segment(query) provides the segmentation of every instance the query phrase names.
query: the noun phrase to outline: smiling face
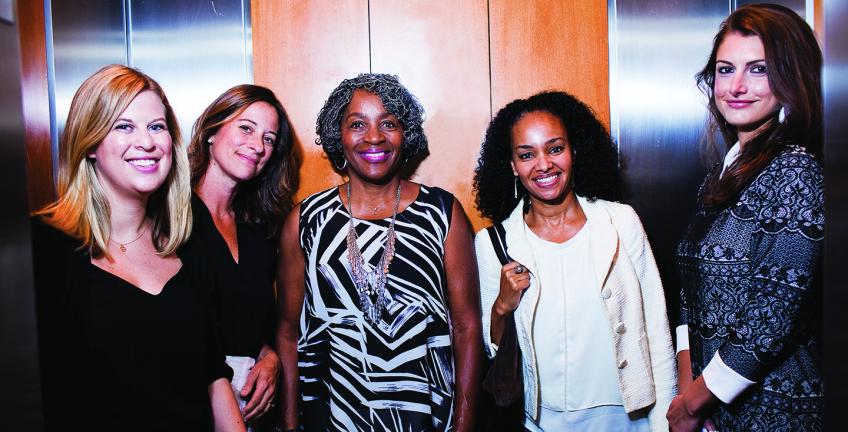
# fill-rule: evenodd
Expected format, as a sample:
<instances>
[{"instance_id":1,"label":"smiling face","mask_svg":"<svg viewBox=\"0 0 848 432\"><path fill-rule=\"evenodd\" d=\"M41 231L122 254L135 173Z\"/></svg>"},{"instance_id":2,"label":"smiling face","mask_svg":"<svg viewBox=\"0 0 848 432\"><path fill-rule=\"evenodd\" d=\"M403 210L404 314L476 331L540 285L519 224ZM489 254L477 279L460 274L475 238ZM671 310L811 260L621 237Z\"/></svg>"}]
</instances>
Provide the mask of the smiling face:
<instances>
[{"instance_id":1,"label":"smiling face","mask_svg":"<svg viewBox=\"0 0 848 432\"><path fill-rule=\"evenodd\" d=\"M572 157L566 129L557 116L545 111L534 111L524 114L513 126L511 132L512 155L511 164L513 171L529 194L531 199L552 204L561 203L572 191Z\"/></svg>"},{"instance_id":2,"label":"smiling face","mask_svg":"<svg viewBox=\"0 0 848 432\"><path fill-rule=\"evenodd\" d=\"M211 139L209 165L206 175L220 175L230 179L236 183L252 179L260 173L270 158L278 138L279 119L276 111L273 106L265 102L255 102L221 126Z\"/></svg>"},{"instance_id":3,"label":"smiling face","mask_svg":"<svg viewBox=\"0 0 848 432\"><path fill-rule=\"evenodd\" d=\"M385 109L381 100L376 94L358 88L353 93L350 102L342 115L341 128L341 142L344 156L348 163L348 174L352 177L357 177L367 182L382 183L396 175L400 160L402 146L404 142L403 128L395 116Z\"/></svg>"},{"instance_id":4,"label":"smiling face","mask_svg":"<svg viewBox=\"0 0 848 432\"><path fill-rule=\"evenodd\" d=\"M715 104L727 123L735 127L742 143L746 142L754 133L770 119L779 108L779 103L769 87L763 43L757 35L747 36L737 32L729 32L719 47L716 57L714 90Z\"/></svg>"},{"instance_id":5,"label":"smiling face","mask_svg":"<svg viewBox=\"0 0 848 432\"><path fill-rule=\"evenodd\" d=\"M172 138L166 122L166 111L161 99L155 92L147 90L139 93L120 115L104 139L88 157L95 159L95 168L98 180L102 186L107 197L115 198L120 197L132 200L144 199L162 185L170 172L172 164Z\"/></svg>"}]
</instances>

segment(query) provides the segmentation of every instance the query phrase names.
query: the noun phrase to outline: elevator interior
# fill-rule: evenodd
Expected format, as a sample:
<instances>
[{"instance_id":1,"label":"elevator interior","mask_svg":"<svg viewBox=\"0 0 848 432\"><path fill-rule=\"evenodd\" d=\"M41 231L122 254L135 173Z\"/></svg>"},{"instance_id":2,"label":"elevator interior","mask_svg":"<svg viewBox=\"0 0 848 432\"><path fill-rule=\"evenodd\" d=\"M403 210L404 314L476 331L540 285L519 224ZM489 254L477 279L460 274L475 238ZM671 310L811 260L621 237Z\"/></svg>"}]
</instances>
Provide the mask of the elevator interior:
<instances>
[{"instance_id":1,"label":"elevator interior","mask_svg":"<svg viewBox=\"0 0 848 432\"><path fill-rule=\"evenodd\" d=\"M176 110L186 137L192 122L207 103L232 84L254 81L254 50L250 11L260 0L229 0L201 1L129 0L106 2L91 0L35 0L42 5L47 59L44 76L21 76L21 59L26 60L25 42L17 39L25 22L17 19L30 2L0 0L0 44L7 59L0 68L3 95L2 154L4 204L0 256L0 319L2 334L4 383L19 391L3 396L3 405L17 414L0 420L0 430L39 429L38 373L27 214L33 207L32 191L27 192L26 177L54 177L55 156L37 172L26 173L25 130L34 120L25 114L30 109L19 102L28 82L35 79L45 82L49 119L49 143L54 155L72 94L84 78L106 63L123 63L141 68L161 82ZM694 73L703 65L719 22L733 9L749 1L739 0L608 0L609 126L620 150L620 160L628 194L625 200L636 208L648 233L663 274L671 322L675 321L678 295L672 259L676 243L694 207L696 191L705 171L699 149L706 118L704 99L694 86ZM840 121L848 103L848 36L843 24L848 17L848 0L787 0L778 2L793 8L815 28L825 51L826 144L825 149L828 234L825 249L825 298L823 316L829 407L847 399L848 387L838 374L836 353L848 343L840 329L848 323L848 314L841 313L840 306L848 303L841 288L846 277L844 247L848 217L848 158L844 141L847 125ZM291 77L303 82L309 77ZM487 7L499 2L488 0Z\"/></svg>"}]
</instances>

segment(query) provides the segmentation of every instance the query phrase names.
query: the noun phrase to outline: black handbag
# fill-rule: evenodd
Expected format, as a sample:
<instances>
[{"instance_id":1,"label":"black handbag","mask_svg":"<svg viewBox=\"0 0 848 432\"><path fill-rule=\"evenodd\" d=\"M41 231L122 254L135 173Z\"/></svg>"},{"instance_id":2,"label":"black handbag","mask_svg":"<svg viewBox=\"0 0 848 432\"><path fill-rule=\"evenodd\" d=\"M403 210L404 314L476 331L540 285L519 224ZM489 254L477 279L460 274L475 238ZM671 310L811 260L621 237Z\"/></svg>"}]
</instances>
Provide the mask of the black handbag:
<instances>
[{"instance_id":1,"label":"black handbag","mask_svg":"<svg viewBox=\"0 0 848 432\"><path fill-rule=\"evenodd\" d=\"M483 392L479 406L478 425L478 430L490 432L501 431L523 431L524 407L524 390L521 354L518 342L514 311L505 316L505 326L496 355L490 362L482 384ZM502 224L498 223L487 230L499 261L504 265L512 261L506 252L505 231Z\"/></svg>"}]
</instances>

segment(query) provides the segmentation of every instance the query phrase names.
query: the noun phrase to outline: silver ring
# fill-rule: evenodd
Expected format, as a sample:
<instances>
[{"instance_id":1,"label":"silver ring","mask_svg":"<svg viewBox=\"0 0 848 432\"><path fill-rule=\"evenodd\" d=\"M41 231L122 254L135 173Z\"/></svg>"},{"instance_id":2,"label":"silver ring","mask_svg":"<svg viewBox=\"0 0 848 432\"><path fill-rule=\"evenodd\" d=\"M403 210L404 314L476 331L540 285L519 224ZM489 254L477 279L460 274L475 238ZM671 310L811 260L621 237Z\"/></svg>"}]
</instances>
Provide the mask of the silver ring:
<instances>
[{"instance_id":1,"label":"silver ring","mask_svg":"<svg viewBox=\"0 0 848 432\"><path fill-rule=\"evenodd\" d=\"M515 267L514 271L516 274L520 274L524 272L525 271L525 267L521 265L520 265L516 267Z\"/></svg>"}]
</instances>

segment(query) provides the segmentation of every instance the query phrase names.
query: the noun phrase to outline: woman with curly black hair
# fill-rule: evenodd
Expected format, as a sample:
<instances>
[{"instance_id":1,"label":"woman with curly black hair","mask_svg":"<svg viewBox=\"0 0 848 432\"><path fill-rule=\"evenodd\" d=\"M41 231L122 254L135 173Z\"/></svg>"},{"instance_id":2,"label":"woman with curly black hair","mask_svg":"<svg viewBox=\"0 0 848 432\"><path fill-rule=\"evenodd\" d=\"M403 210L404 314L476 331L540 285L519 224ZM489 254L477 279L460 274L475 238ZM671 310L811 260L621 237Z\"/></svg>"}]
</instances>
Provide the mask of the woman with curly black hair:
<instances>
[{"instance_id":1,"label":"woman with curly black hair","mask_svg":"<svg viewBox=\"0 0 848 432\"><path fill-rule=\"evenodd\" d=\"M485 348L491 357L496 354L509 317L513 313L523 370L525 426L529 431L574 430L667 431L665 414L676 388L675 367L662 286L650 246L637 215L630 206L611 201L618 197L617 154L609 135L587 106L566 92L546 92L512 102L499 111L488 127L474 179L477 207L483 215L492 219L505 240L507 254L512 261L502 266L490 236L482 230L475 239L479 271Z\"/></svg>"},{"instance_id":2,"label":"woman with curly black hair","mask_svg":"<svg viewBox=\"0 0 848 432\"><path fill-rule=\"evenodd\" d=\"M278 283L283 298L278 338L286 400L283 417L288 429L301 425L307 431L365 430L420 431L472 431L481 353L478 294L470 226L461 205L451 194L439 188L412 183L401 178L400 171L408 159L427 149L427 140L422 128L423 109L415 97L392 75L364 74L343 81L330 95L317 119L318 141L336 167L348 175L347 183L308 197L293 210L283 225Z\"/></svg>"}]
</instances>

